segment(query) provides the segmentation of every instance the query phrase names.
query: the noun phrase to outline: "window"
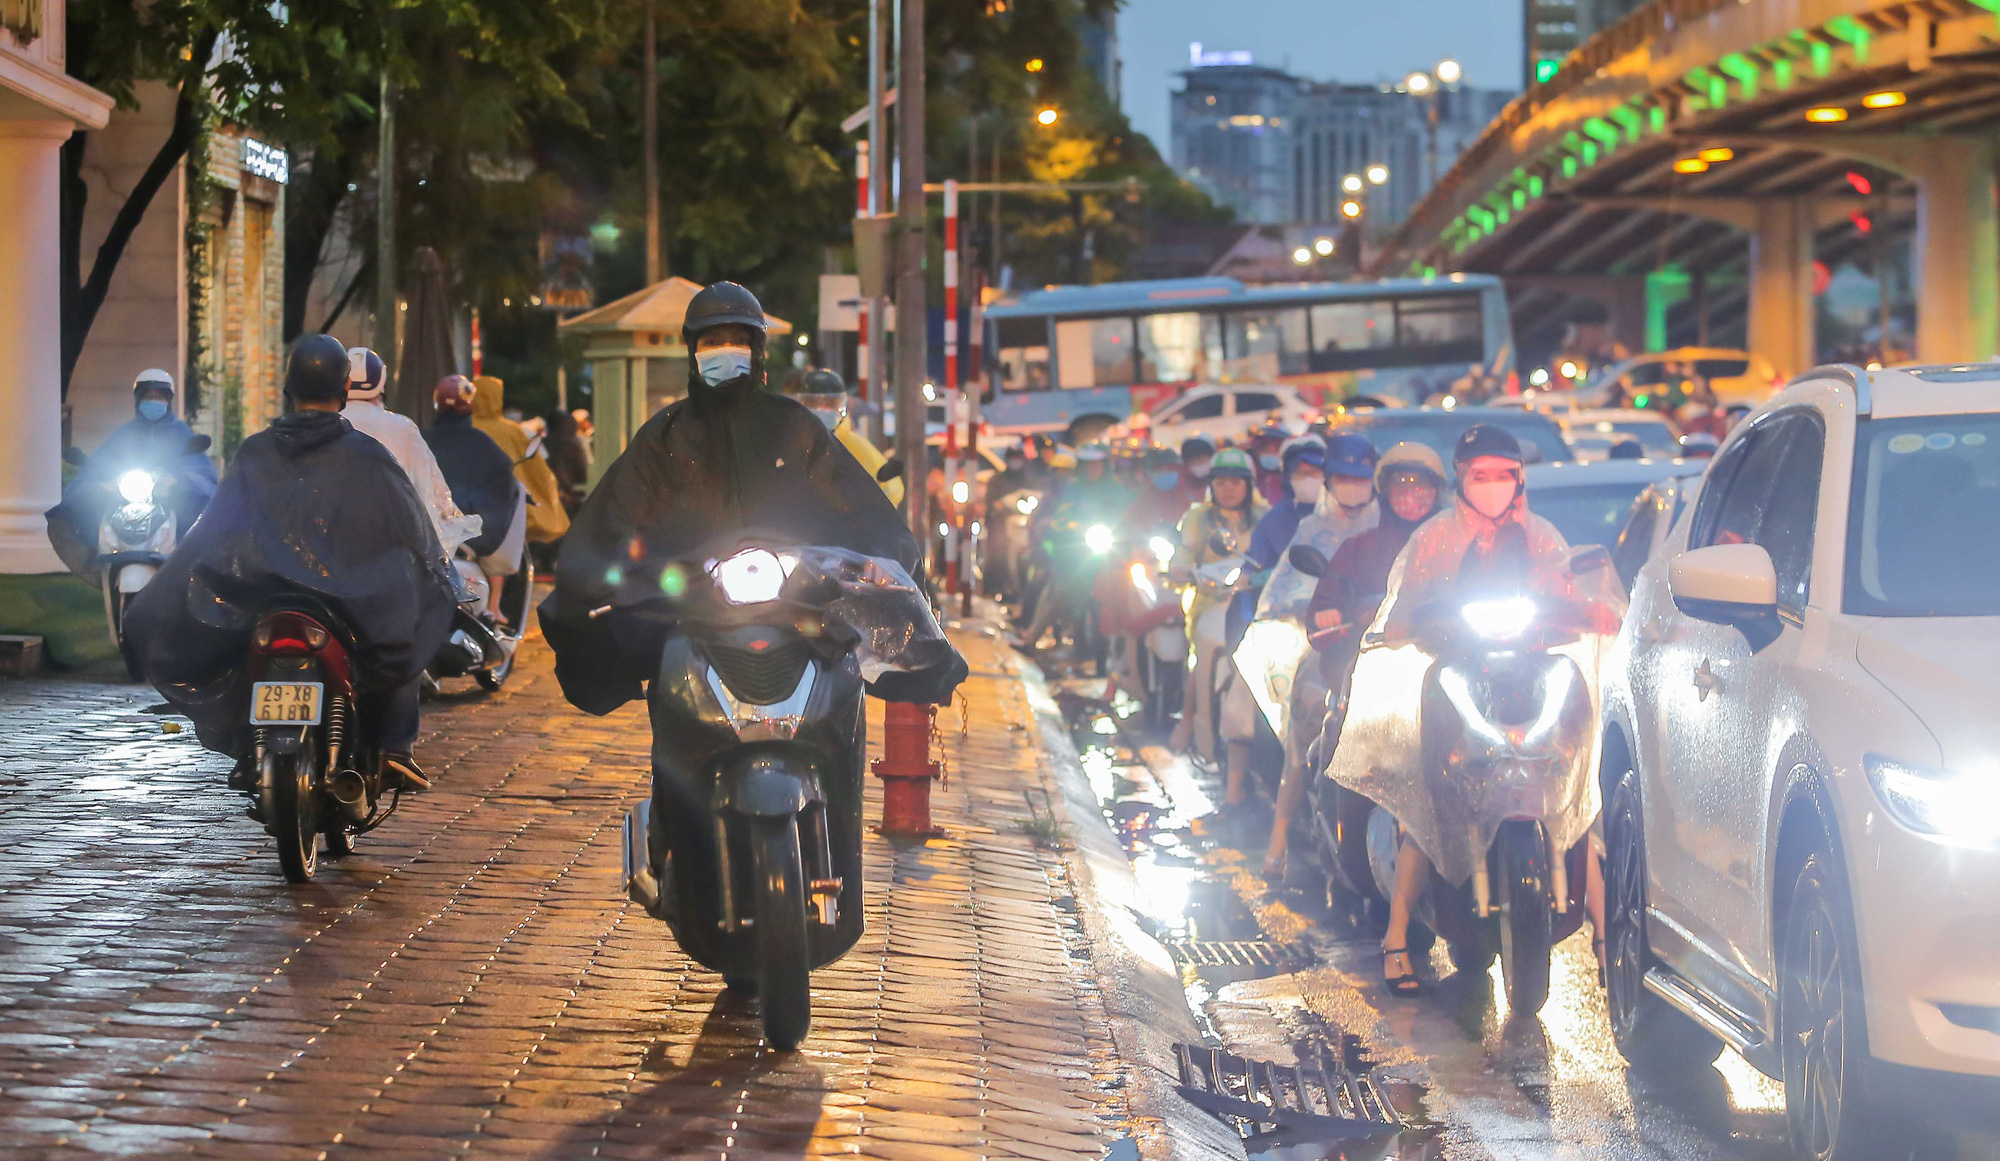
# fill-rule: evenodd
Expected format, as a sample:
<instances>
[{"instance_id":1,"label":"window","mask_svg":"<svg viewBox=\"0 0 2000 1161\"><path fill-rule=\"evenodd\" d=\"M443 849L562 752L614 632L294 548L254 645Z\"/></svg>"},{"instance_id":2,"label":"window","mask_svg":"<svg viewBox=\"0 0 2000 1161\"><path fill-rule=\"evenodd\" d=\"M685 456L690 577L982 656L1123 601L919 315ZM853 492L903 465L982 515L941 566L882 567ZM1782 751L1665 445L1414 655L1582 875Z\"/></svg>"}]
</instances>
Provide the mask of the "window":
<instances>
[{"instance_id":1,"label":"window","mask_svg":"<svg viewBox=\"0 0 2000 1161\"><path fill-rule=\"evenodd\" d=\"M1301 307L1257 312L1236 312L1225 316L1227 375L1228 381L1271 382L1282 376L1305 373L1308 362L1306 308Z\"/></svg>"},{"instance_id":2,"label":"window","mask_svg":"<svg viewBox=\"0 0 2000 1161\"><path fill-rule=\"evenodd\" d=\"M1219 394L1210 394L1190 399L1178 410L1165 417L1170 422L1180 422L1188 420L1219 418L1223 412L1224 395Z\"/></svg>"},{"instance_id":3,"label":"window","mask_svg":"<svg viewBox=\"0 0 2000 1161\"><path fill-rule=\"evenodd\" d=\"M1483 329L1478 298L1469 296L1402 300L1397 307L1397 343L1406 347L1432 347L1462 345L1468 342L1483 345Z\"/></svg>"},{"instance_id":4,"label":"window","mask_svg":"<svg viewBox=\"0 0 2000 1161\"><path fill-rule=\"evenodd\" d=\"M1775 453L1769 450L1772 426L1768 421L1749 432L1725 450L1709 470L1707 482L1697 506L1688 541L1689 548L1746 543L1755 535L1776 464Z\"/></svg>"},{"instance_id":5,"label":"window","mask_svg":"<svg viewBox=\"0 0 2000 1161\"><path fill-rule=\"evenodd\" d=\"M1739 378L1748 373L1748 359L1711 358L1694 360L1693 365L1694 374L1704 379L1725 378Z\"/></svg>"},{"instance_id":6,"label":"window","mask_svg":"<svg viewBox=\"0 0 2000 1161\"><path fill-rule=\"evenodd\" d=\"M1649 489L1639 496L1626 516L1625 522L1611 551L1613 565L1625 589L1629 592L1639 571L1649 558L1656 529L1661 516L1662 500L1656 491Z\"/></svg>"},{"instance_id":7,"label":"window","mask_svg":"<svg viewBox=\"0 0 2000 1161\"><path fill-rule=\"evenodd\" d=\"M1121 318L1061 320L1056 323L1058 365L1057 380L1063 389L1120 386L1128 386L1134 382L1135 360L1133 319Z\"/></svg>"},{"instance_id":8,"label":"window","mask_svg":"<svg viewBox=\"0 0 2000 1161\"><path fill-rule=\"evenodd\" d=\"M1847 543L1846 612L1875 616L1992 616L2000 613L2000 414L1955 414L1867 420L1858 424Z\"/></svg>"},{"instance_id":9,"label":"window","mask_svg":"<svg viewBox=\"0 0 2000 1161\"><path fill-rule=\"evenodd\" d=\"M1241 415L1252 414L1260 414L1278 409L1281 405L1278 396L1267 392L1238 392L1235 397L1235 414Z\"/></svg>"},{"instance_id":10,"label":"window","mask_svg":"<svg viewBox=\"0 0 2000 1161\"><path fill-rule=\"evenodd\" d=\"M1052 386L1049 363L1048 320L1044 318L1001 318L995 320L999 384L1003 389L1013 391L1046 391Z\"/></svg>"},{"instance_id":11,"label":"window","mask_svg":"<svg viewBox=\"0 0 2000 1161\"><path fill-rule=\"evenodd\" d=\"M1213 369L1223 364L1220 321L1217 316L1185 312L1143 316L1137 320L1139 360L1139 382L1164 384L1197 382L1214 377Z\"/></svg>"},{"instance_id":12,"label":"window","mask_svg":"<svg viewBox=\"0 0 2000 1161\"><path fill-rule=\"evenodd\" d=\"M1360 301L1317 305L1311 308L1312 366L1313 371L1327 371L1367 365L1367 359L1342 358L1343 352L1357 352L1390 347L1394 344L1394 307L1390 301Z\"/></svg>"},{"instance_id":13,"label":"window","mask_svg":"<svg viewBox=\"0 0 2000 1161\"><path fill-rule=\"evenodd\" d=\"M1823 426L1816 415L1802 411L1783 416L1777 436L1784 449L1775 479L1759 482L1746 475L1744 485L1769 488L1764 517L1755 540L1771 554L1778 583L1778 607L1802 615L1809 597L1811 566L1824 444Z\"/></svg>"}]
</instances>

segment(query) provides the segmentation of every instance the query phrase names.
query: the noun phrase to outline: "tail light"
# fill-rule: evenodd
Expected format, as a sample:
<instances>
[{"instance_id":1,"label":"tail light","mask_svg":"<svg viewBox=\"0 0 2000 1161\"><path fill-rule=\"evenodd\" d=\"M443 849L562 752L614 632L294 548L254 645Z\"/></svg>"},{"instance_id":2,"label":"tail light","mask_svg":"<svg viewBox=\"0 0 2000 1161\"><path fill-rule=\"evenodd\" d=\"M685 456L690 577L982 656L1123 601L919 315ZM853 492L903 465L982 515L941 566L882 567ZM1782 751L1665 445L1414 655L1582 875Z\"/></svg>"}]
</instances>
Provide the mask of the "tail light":
<instances>
[{"instance_id":1,"label":"tail light","mask_svg":"<svg viewBox=\"0 0 2000 1161\"><path fill-rule=\"evenodd\" d=\"M328 644L329 636L324 628L309 618L296 614L278 614L260 621L253 635L253 645L256 649L276 654L316 653Z\"/></svg>"}]
</instances>

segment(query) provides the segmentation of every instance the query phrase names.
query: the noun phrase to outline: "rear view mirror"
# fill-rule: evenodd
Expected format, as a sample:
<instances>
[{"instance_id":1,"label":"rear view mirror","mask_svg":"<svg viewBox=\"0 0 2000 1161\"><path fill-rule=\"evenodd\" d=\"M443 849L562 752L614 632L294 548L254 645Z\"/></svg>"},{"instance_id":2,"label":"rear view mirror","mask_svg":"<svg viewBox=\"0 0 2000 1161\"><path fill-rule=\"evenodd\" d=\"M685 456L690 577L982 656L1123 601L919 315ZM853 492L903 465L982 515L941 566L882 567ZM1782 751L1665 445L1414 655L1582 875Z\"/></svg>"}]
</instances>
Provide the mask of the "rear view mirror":
<instances>
[{"instance_id":1,"label":"rear view mirror","mask_svg":"<svg viewBox=\"0 0 2000 1161\"><path fill-rule=\"evenodd\" d=\"M1232 546L1230 542L1219 534L1212 534L1207 542L1207 546L1210 552L1219 556L1224 556L1232 554Z\"/></svg>"},{"instance_id":2,"label":"rear view mirror","mask_svg":"<svg viewBox=\"0 0 2000 1161\"><path fill-rule=\"evenodd\" d=\"M1574 550L1570 556L1565 574L1570 577L1582 576L1599 569L1611 567L1611 559L1608 551L1602 545L1587 545Z\"/></svg>"},{"instance_id":3,"label":"rear view mirror","mask_svg":"<svg viewBox=\"0 0 2000 1161\"><path fill-rule=\"evenodd\" d=\"M901 478L904 473L904 461L899 457L891 457L882 464L875 474L876 480L881 483L887 483Z\"/></svg>"},{"instance_id":4,"label":"rear view mirror","mask_svg":"<svg viewBox=\"0 0 2000 1161\"><path fill-rule=\"evenodd\" d=\"M195 434L187 442L184 449L186 454L201 454L206 452L212 444L211 437L205 434Z\"/></svg>"},{"instance_id":5,"label":"rear view mirror","mask_svg":"<svg viewBox=\"0 0 2000 1161\"><path fill-rule=\"evenodd\" d=\"M1723 544L1690 550L1675 557L1669 565L1669 587L1677 607L1691 618L1739 627L1754 649L1761 649L1779 634L1776 615L1777 583L1773 561L1764 547L1753 544Z\"/></svg>"},{"instance_id":6,"label":"rear view mirror","mask_svg":"<svg viewBox=\"0 0 2000 1161\"><path fill-rule=\"evenodd\" d=\"M80 448L73 446L63 448L62 457L64 462L73 466L82 466L86 461L88 457Z\"/></svg>"},{"instance_id":7,"label":"rear view mirror","mask_svg":"<svg viewBox=\"0 0 2000 1161\"><path fill-rule=\"evenodd\" d=\"M1310 545L1301 544L1291 547L1286 555L1293 568L1305 575L1317 578L1323 576L1328 566L1328 560L1318 549Z\"/></svg>"}]
</instances>

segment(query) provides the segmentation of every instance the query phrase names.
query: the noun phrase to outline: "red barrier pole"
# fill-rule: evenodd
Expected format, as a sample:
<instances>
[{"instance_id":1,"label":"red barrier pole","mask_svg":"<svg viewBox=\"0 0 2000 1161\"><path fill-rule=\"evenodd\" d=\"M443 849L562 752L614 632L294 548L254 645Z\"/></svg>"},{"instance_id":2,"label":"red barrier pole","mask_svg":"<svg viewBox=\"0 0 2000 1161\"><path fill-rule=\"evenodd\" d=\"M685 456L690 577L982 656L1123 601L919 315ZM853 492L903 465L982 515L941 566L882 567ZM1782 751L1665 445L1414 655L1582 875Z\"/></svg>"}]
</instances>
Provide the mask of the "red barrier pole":
<instances>
[{"instance_id":1,"label":"red barrier pole","mask_svg":"<svg viewBox=\"0 0 2000 1161\"><path fill-rule=\"evenodd\" d=\"M858 308L856 379L856 397L862 402L867 402L870 368L870 339L869 318L873 301L864 299ZM869 141L857 141L857 195L856 218L870 217L870 166Z\"/></svg>"},{"instance_id":2,"label":"red barrier pole","mask_svg":"<svg viewBox=\"0 0 2000 1161\"><path fill-rule=\"evenodd\" d=\"M883 819L879 830L886 835L927 837L942 833L931 821L929 800L931 781L941 778L941 765L930 757L929 746L935 707L889 701L885 706L883 740L884 756L873 763L874 774L883 780L884 794Z\"/></svg>"}]
</instances>

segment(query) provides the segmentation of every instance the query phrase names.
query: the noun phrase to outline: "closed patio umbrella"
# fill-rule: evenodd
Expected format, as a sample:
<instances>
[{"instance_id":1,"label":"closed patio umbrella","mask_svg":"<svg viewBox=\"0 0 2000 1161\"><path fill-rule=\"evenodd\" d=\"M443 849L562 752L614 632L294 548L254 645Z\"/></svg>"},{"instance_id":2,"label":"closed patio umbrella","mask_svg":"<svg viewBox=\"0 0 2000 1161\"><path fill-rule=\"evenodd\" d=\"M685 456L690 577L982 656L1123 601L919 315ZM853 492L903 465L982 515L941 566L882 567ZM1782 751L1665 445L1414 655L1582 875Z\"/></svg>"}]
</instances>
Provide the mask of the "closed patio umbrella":
<instances>
[{"instance_id":1,"label":"closed patio umbrella","mask_svg":"<svg viewBox=\"0 0 2000 1161\"><path fill-rule=\"evenodd\" d=\"M410 266L411 279L405 325L392 409L427 427L431 420L430 393L439 379L461 371L457 365L451 313L441 260L430 247L420 247L413 253Z\"/></svg>"}]
</instances>

